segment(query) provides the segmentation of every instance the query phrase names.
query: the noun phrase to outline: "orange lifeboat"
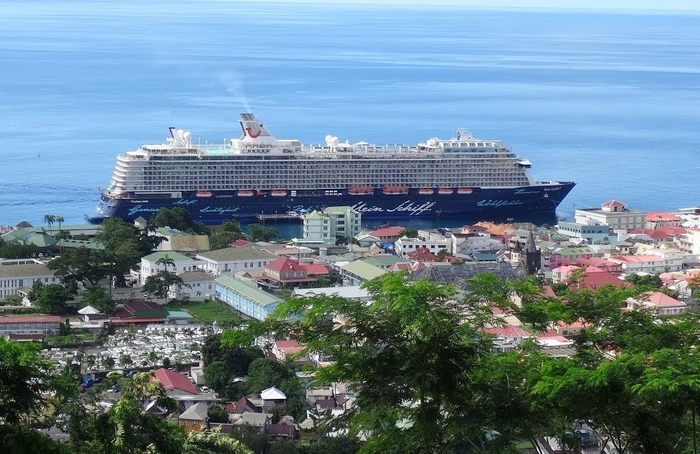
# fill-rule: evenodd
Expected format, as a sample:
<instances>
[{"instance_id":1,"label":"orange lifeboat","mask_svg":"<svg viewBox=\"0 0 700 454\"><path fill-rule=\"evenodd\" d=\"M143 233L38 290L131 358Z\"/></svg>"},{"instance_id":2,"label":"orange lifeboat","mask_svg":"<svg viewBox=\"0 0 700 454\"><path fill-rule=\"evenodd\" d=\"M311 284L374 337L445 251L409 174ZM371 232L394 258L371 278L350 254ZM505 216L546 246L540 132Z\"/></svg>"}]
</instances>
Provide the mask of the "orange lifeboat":
<instances>
[{"instance_id":1,"label":"orange lifeboat","mask_svg":"<svg viewBox=\"0 0 700 454\"><path fill-rule=\"evenodd\" d=\"M254 195L254 191L250 190L238 190L237 193L238 196L245 197L249 197Z\"/></svg>"},{"instance_id":2,"label":"orange lifeboat","mask_svg":"<svg viewBox=\"0 0 700 454\"><path fill-rule=\"evenodd\" d=\"M382 190L384 194L393 195L403 195L408 194L408 189L407 187L399 186L384 186Z\"/></svg>"},{"instance_id":3,"label":"orange lifeboat","mask_svg":"<svg viewBox=\"0 0 700 454\"><path fill-rule=\"evenodd\" d=\"M435 191L431 188L419 188L419 191L418 191L420 195L432 195L434 192Z\"/></svg>"},{"instance_id":4,"label":"orange lifeboat","mask_svg":"<svg viewBox=\"0 0 700 454\"><path fill-rule=\"evenodd\" d=\"M440 189L439 187L438 193L444 195L452 194L453 193L453 189L448 187L441 187Z\"/></svg>"},{"instance_id":5,"label":"orange lifeboat","mask_svg":"<svg viewBox=\"0 0 700 454\"><path fill-rule=\"evenodd\" d=\"M352 186L347 189L348 194L353 195L370 195L374 194L374 189L373 187L361 186Z\"/></svg>"},{"instance_id":6,"label":"orange lifeboat","mask_svg":"<svg viewBox=\"0 0 700 454\"><path fill-rule=\"evenodd\" d=\"M213 194L212 191L208 190L197 190L196 192L196 196L199 197L212 197Z\"/></svg>"},{"instance_id":7,"label":"orange lifeboat","mask_svg":"<svg viewBox=\"0 0 700 454\"><path fill-rule=\"evenodd\" d=\"M278 197L282 197L287 195L287 191L285 190L272 190L271 193L272 196Z\"/></svg>"},{"instance_id":8,"label":"orange lifeboat","mask_svg":"<svg viewBox=\"0 0 700 454\"><path fill-rule=\"evenodd\" d=\"M459 188L458 189L458 194L470 194L473 192L472 188L466 187L461 187Z\"/></svg>"}]
</instances>

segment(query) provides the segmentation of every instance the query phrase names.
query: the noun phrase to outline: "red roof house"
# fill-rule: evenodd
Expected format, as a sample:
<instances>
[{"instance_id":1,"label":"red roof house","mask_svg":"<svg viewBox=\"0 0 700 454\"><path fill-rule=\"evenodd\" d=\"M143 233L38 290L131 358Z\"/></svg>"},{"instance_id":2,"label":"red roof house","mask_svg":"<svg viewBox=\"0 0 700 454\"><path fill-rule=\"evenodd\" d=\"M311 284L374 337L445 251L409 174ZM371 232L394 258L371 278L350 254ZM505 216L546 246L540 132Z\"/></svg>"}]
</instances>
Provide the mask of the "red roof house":
<instances>
[{"instance_id":1,"label":"red roof house","mask_svg":"<svg viewBox=\"0 0 700 454\"><path fill-rule=\"evenodd\" d=\"M189 381L188 377L183 374L167 369L161 368L153 371L155 379L161 382L167 392L181 393L182 392L192 394L199 394L199 392L195 386Z\"/></svg>"},{"instance_id":2,"label":"red roof house","mask_svg":"<svg viewBox=\"0 0 700 454\"><path fill-rule=\"evenodd\" d=\"M265 279L283 284L288 283L315 282L315 278L309 278L306 266L291 258L286 256L282 256L269 263L265 268L263 273Z\"/></svg>"},{"instance_id":3,"label":"red roof house","mask_svg":"<svg viewBox=\"0 0 700 454\"><path fill-rule=\"evenodd\" d=\"M407 257L413 261L424 262L438 262L439 258L425 247L420 247L412 251L407 253Z\"/></svg>"}]
</instances>

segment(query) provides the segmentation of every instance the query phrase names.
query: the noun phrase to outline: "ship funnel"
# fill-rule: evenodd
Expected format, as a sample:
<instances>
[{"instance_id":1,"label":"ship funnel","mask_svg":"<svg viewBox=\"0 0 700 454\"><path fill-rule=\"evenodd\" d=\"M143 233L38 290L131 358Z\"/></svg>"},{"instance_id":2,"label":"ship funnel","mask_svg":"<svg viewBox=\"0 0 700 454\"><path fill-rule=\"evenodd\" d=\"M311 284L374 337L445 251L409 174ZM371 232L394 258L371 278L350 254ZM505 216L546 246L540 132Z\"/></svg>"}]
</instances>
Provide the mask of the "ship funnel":
<instances>
[{"instance_id":1,"label":"ship funnel","mask_svg":"<svg viewBox=\"0 0 700 454\"><path fill-rule=\"evenodd\" d=\"M264 127L262 123L257 120L253 114L247 113L242 113L239 122L243 131L243 135L240 140L248 142L252 141L273 144L277 142L274 136Z\"/></svg>"}]
</instances>

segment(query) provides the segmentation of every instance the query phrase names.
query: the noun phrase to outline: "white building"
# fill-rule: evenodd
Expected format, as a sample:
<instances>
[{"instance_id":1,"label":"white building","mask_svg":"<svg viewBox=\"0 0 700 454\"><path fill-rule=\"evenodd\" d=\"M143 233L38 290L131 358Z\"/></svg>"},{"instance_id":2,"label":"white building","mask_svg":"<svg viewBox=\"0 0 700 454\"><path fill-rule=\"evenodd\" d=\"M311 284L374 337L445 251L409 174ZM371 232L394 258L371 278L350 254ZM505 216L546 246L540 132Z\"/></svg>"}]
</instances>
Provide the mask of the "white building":
<instances>
[{"instance_id":1,"label":"white building","mask_svg":"<svg viewBox=\"0 0 700 454\"><path fill-rule=\"evenodd\" d=\"M175 274L191 271L196 271L203 263L191 257L172 251L159 251L146 256L141 259L141 266L139 276L139 283L142 287L149 276L157 275L161 271L168 271ZM157 263L160 261L168 261L172 260L173 264Z\"/></svg>"},{"instance_id":2,"label":"white building","mask_svg":"<svg viewBox=\"0 0 700 454\"><path fill-rule=\"evenodd\" d=\"M658 274L667 271L675 271L681 268L673 268L672 261L665 261L662 257L655 255L633 255L631 256L618 256L608 259L609 261L620 264L624 274L637 274L641 273Z\"/></svg>"},{"instance_id":3,"label":"white building","mask_svg":"<svg viewBox=\"0 0 700 454\"><path fill-rule=\"evenodd\" d=\"M419 230L417 238L409 238L405 236L401 237L394 243L396 254L408 258L408 254L420 248L425 248L432 253L437 255L440 250L445 250L449 253L452 253L453 247L453 237L451 233L444 231L429 231Z\"/></svg>"},{"instance_id":4,"label":"white building","mask_svg":"<svg viewBox=\"0 0 700 454\"><path fill-rule=\"evenodd\" d=\"M189 271L178 274L182 280L184 285L178 287L174 286L169 290L168 297L178 299L186 299L194 301L201 301L212 298L215 294L215 275L202 271Z\"/></svg>"},{"instance_id":5,"label":"white building","mask_svg":"<svg viewBox=\"0 0 700 454\"><path fill-rule=\"evenodd\" d=\"M278 256L267 251L250 246L232 247L197 254L196 258L202 262L201 269L216 276L225 275L231 276L238 271L246 271L263 270L269 263L278 258Z\"/></svg>"},{"instance_id":6,"label":"white building","mask_svg":"<svg viewBox=\"0 0 700 454\"><path fill-rule=\"evenodd\" d=\"M324 242L335 242L336 238L350 238L359 234L361 230L361 214L348 206L342 206L338 207L329 207L321 211L313 211L303 216L303 236L304 240L312 240Z\"/></svg>"},{"instance_id":7,"label":"white building","mask_svg":"<svg viewBox=\"0 0 700 454\"><path fill-rule=\"evenodd\" d=\"M18 260L0 260L0 300L12 295L19 295L19 289L30 289L35 281L40 281L44 284L51 284L60 283L60 279L54 275L54 272L48 268L45 264L33 259L22 259Z\"/></svg>"},{"instance_id":8,"label":"white building","mask_svg":"<svg viewBox=\"0 0 700 454\"><path fill-rule=\"evenodd\" d=\"M452 245L451 254L457 257L465 257L480 252L500 250L504 246L502 242L492 239L490 233L456 233L452 235Z\"/></svg>"},{"instance_id":9,"label":"white building","mask_svg":"<svg viewBox=\"0 0 700 454\"><path fill-rule=\"evenodd\" d=\"M629 210L626 205L616 200L603 203L600 209L575 209L575 223L588 225L597 224L607 225L611 230L624 230L643 229L646 225L646 213L634 210Z\"/></svg>"}]
</instances>

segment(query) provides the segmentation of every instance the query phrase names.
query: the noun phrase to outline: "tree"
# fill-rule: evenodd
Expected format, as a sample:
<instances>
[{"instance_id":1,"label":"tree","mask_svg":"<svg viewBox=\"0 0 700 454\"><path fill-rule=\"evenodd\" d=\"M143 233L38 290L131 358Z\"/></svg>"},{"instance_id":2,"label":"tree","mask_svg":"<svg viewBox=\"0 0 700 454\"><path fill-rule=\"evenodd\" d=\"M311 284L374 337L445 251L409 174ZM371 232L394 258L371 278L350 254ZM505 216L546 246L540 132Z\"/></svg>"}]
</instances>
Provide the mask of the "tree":
<instances>
[{"instance_id":1,"label":"tree","mask_svg":"<svg viewBox=\"0 0 700 454\"><path fill-rule=\"evenodd\" d=\"M479 364L481 358L492 354L491 340L479 333L485 321L495 321L489 309L467 300L461 301L454 286L425 281L411 282L404 273L390 273L363 285L371 295L371 303L364 305L336 296L294 297L280 304L273 317L263 325L251 325L254 331L260 329L295 338L310 351L317 352L333 360L330 366L317 369L315 377L318 383L346 382L355 390L359 412L348 417L348 427L351 435L361 433L368 436L363 452L443 452L465 436L464 413L443 411L468 396L469 376ZM245 341L245 337L233 332L227 335L232 342Z\"/></svg>"},{"instance_id":2,"label":"tree","mask_svg":"<svg viewBox=\"0 0 700 454\"><path fill-rule=\"evenodd\" d=\"M248 237L249 241L254 242L264 241L267 242L281 239L281 235L277 230L273 228L265 227L259 224L249 224L248 227L249 234Z\"/></svg>"},{"instance_id":3,"label":"tree","mask_svg":"<svg viewBox=\"0 0 700 454\"><path fill-rule=\"evenodd\" d=\"M164 368L168 368L171 366L171 362L170 358L166 357L164 357L162 363L162 364Z\"/></svg>"},{"instance_id":4,"label":"tree","mask_svg":"<svg viewBox=\"0 0 700 454\"><path fill-rule=\"evenodd\" d=\"M49 314L60 315L65 314L71 311L67 303L69 300L73 299L73 295L63 286L59 284L37 285L38 291L34 291L34 284L30 293L30 298L37 307L44 312ZM40 283L41 281L34 281Z\"/></svg>"},{"instance_id":5,"label":"tree","mask_svg":"<svg viewBox=\"0 0 700 454\"><path fill-rule=\"evenodd\" d=\"M149 234L149 229L141 229L118 218L108 218L101 223L99 233L95 236L95 240L104 247L106 253L105 262L109 264L111 275L116 279L116 286L125 286L125 281L124 275L133 269L137 269L143 256L148 255L164 238Z\"/></svg>"},{"instance_id":6,"label":"tree","mask_svg":"<svg viewBox=\"0 0 700 454\"><path fill-rule=\"evenodd\" d=\"M209 229L205 225L193 221L189 213L186 209L179 207L172 208L174 209L161 208L156 215L149 219L148 224L148 229L154 229L160 227L169 227L184 232L196 234L207 235L210 233Z\"/></svg>"},{"instance_id":7,"label":"tree","mask_svg":"<svg viewBox=\"0 0 700 454\"><path fill-rule=\"evenodd\" d=\"M75 391L74 383L56 373L54 365L41 354L41 345L36 343L17 342L6 339L0 335L0 419L3 423L17 425L34 423L42 419L42 412L47 403L65 397L73 395Z\"/></svg>"},{"instance_id":8,"label":"tree","mask_svg":"<svg viewBox=\"0 0 700 454\"><path fill-rule=\"evenodd\" d=\"M39 253L39 247L33 244L25 244L27 245L20 244L14 241L6 242L0 239L0 256L7 259L30 258Z\"/></svg>"},{"instance_id":9,"label":"tree","mask_svg":"<svg viewBox=\"0 0 700 454\"><path fill-rule=\"evenodd\" d=\"M167 253L166 255L160 258L156 261L156 265L161 265L163 266L165 271L167 272L168 271L168 267L171 266L175 269L175 262Z\"/></svg>"},{"instance_id":10,"label":"tree","mask_svg":"<svg viewBox=\"0 0 700 454\"><path fill-rule=\"evenodd\" d=\"M246 237L242 230L240 224L236 218L223 223L221 227L221 231L218 233L210 236L210 246L212 250L227 248L235 241Z\"/></svg>"},{"instance_id":11,"label":"tree","mask_svg":"<svg viewBox=\"0 0 700 454\"><path fill-rule=\"evenodd\" d=\"M210 422L221 423L229 423L229 415L221 406L217 405L210 405L207 410L207 415Z\"/></svg>"},{"instance_id":12,"label":"tree","mask_svg":"<svg viewBox=\"0 0 700 454\"><path fill-rule=\"evenodd\" d=\"M285 383L296 378L294 370L286 364L272 359L263 357L254 360L249 367L246 382L246 388L249 393L259 394L263 390L272 387L280 388L284 392L282 388Z\"/></svg>"},{"instance_id":13,"label":"tree","mask_svg":"<svg viewBox=\"0 0 700 454\"><path fill-rule=\"evenodd\" d=\"M74 283L81 283L84 287L95 286L108 275L109 271L105 264L108 260L105 253L101 251L82 247L77 249L71 250L52 260L46 266L55 272L55 275L61 278L61 282L67 285Z\"/></svg>"},{"instance_id":14,"label":"tree","mask_svg":"<svg viewBox=\"0 0 700 454\"><path fill-rule=\"evenodd\" d=\"M115 301L111 297L105 287L97 285L85 289L80 296L81 296L81 303L85 306L92 306L104 313L110 315L114 312L116 305Z\"/></svg>"},{"instance_id":15,"label":"tree","mask_svg":"<svg viewBox=\"0 0 700 454\"><path fill-rule=\"evenodd\" d=\"M49 228L49 234L51 234L51 229L52 225L56 222L56 216L51 214L48 214L44 215L44 221L47 225Z\"/></svg>"},{"instance_id":16,"label":"tree","mask_svg":"<svg viewBox=\"0 0 700 454\"><path fill-rule=\"evenodd\" d=\"M102 365L103 365L105 369L112 369L115 365L115 359L110 356L106 356L102 361Z\"/></svg>"},{"instance_id":17,"label":"tree","mask_svg":"<svg viewBox=\"0 0 700 454\"><path fill-rule=\"evenodd\" d=\"M182 279L182 278L167 271L159 271L157 274L147 277L143 289L144 292L157 298L166 298L171 287L181 288L181 287L186 285Z\"/></svg>"},{"instance_id":18,"label":"tree","mask_svg":"<svg viewBox=\"0 0 700 454\"><path fill-rule=\"evenodd\" d=\"M133 361L130 355L126 354L122 354L119 359L119 363L123 366L127 367L131 365L133 362Z\"/></svg>"},{"instance_id":19,"label":"tree","mask_svg":"<svg viewBox=\"0 0 700 454\"><path fill-rule=\"evenodd\" d=\"M418 230L414 228L406 228L399 233L399 237L416 238L418 237Z\"/></svg>"}]
</instances>

